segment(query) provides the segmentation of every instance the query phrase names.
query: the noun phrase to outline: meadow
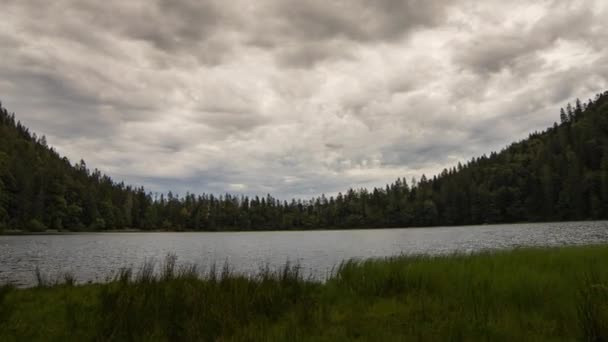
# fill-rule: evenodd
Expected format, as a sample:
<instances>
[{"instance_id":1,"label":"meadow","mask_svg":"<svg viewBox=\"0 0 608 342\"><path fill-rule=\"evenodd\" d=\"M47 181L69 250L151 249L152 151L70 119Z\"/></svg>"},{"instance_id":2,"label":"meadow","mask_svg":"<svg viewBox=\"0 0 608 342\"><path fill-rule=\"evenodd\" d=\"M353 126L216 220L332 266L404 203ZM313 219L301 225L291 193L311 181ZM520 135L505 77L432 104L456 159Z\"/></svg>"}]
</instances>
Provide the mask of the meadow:
<instances>
[{"instance_id":1,"label":"meadow","mask_svg":"<svg viewBox=\"0 0 608 342\"><path fill-rule=\"evenodd\" d=\"M200 270L193 266L178 266L175 257L169 256L160 265L144 264L139 269L118 269L111 281L103 284L79 284L71 275L63 275L51 281L38 272L38 287L18 289L8 285L0 287L0 341L365 341L607 341L608 334L608 246L581 246L557 248L530 248L468 255L426 256L406 256L343 262L324 283L307 277L297 265L287 264L281 269L262 268L254 277L232 273L229 266Z\"/></svg>"}]
</instances>

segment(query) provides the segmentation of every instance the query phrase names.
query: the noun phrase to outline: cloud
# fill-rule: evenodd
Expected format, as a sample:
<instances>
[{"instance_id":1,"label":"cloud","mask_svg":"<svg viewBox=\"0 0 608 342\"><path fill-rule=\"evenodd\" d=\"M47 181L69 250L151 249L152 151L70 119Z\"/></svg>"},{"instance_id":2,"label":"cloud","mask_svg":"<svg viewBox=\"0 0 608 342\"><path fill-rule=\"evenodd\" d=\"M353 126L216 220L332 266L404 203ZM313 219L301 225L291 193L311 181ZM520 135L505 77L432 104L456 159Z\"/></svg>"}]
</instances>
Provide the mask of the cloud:
<instances>
[{"instance_id":1,"label":"cloud","mask_svg":"<svg viewBox=\"0 0 608 342\"><path fill-rule=\"evenodd\" d=\"M604 48L602 42L607 32L603 27L604 11L596 12L589 6L589 2L578 2L580 6L572 6L572 2L564 2L557 5L553 2L543 15L539 18L531 20L529 24L516 23L512 25L500 25L490 28L490 32L469 36L462 42L456 43L455 63L480 74L496 73L506 69L524 74L542 70L543 61L540 55L543 51L550 49L562 41L581 41L599 50Z\"/></svg>"},{"instance_id":2,"label":"cloud","mask_svg":"<svg viewBox=\"0 0 608 342\"><path fill-rule=\"evenodd\" d=\"M417 30L438 25L443 20L452 1L384 0L370 2L361 0L349 1L326 1L315 0L295 2L278 2L271 10L272 16L279 19L271 20L269 26L263 28L264 38L260 40L252 39L264 45L276 46L279 51L278 58L281 65L295 67L311 67L322 61L351 57L349 51L355 49L362 44L375 44L388 41L399 41Z\"/></svg>"},{"instance_id":3,"label":"cloud","mask_svg":"<svg viewBox=\"0 0 608 342\"><path fill-rule=\"evenodd\" d=\"M17 117L73 161L84 158L89 165L128 183L141 184L154 191L273 194L285 199L335 193L351 188L382 186L398 177L429 176L459 162L498 149L556 121L559 107L576 97L585 98L608 87L607 49L608 29L602 22L608 12L605 2L597 0L527 2L452 0L309 1L287 2L278 0L250 1L139 0L127 1L57 0L51 4L40 0L3 1L4 20L0 22L0 99Z\"/></svg>"},{"instance_id":4,"label":"cloud","mask_svg":"<svg viewBox=\"0 0 608 342\"><path fill-rule=\"evenodd\" d=\"M447 7L451 1L389 0L381 0L371 3L363 0L345 1L334 1L330 2L318 0L292 3L280 2L278 6L278 13L285 19L282 23L290 36L302 38L306 40L326 40L340 37L356 41L377 41L398 39L415 29L436 24L442 21Z\"/></svg>"}]
</instances>

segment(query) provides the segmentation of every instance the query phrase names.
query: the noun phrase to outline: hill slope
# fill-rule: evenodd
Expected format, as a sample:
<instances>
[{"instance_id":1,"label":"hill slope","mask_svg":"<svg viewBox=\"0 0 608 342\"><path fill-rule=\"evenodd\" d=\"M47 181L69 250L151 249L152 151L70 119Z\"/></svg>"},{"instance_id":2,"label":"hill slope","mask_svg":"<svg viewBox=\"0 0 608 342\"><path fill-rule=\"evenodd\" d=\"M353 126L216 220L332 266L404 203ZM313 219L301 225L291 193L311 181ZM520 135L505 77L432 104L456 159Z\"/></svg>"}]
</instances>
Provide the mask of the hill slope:
<instances>
[{"instance_id":1,"label":"hill slope","mask_svg":"<svg viewBox=\"0 0 608 342\"><path fill-rule=\"evenodd\" d=\"M103 175L98 171L90 172L83 161L74 165L47 146L45 137L38 137L18 122L0 105L0 226L31 230L43 230L47 228L60 229L68 228L73 230L90 229L101 229L132 225L139 216L130 203L149 202L143 189L134 189L114 182L108 177Z\"/></svg>"},{"instance_id":2,"label":"hill slope","mask_svg":"<svg viewBox=\"0 0 608 342\"><path fill-rule=\"evenodd\" d=\"M608 219L608 91L585 104L579 102L560 112L561 122L541 133L531 134L528 139L513 144L500 152L476 158L465 164L446 170L431 179L424 177L408 185L405 179L400 179L383 189L353 190L328 199L324 196L307 201L281 202L270 196L250 198L229 195L217 196L207 194L178 197L171 194L154 198L142 188L135 188L116 182L97 171L90 172L83 161L74 165L47 146L44 137L38 138L0 106L0 228L16 228L38 231L46 229L97 230L124 228L187 230L309 229L322 228L396 227L562 220Z\"/></svg>"}]
</instances>

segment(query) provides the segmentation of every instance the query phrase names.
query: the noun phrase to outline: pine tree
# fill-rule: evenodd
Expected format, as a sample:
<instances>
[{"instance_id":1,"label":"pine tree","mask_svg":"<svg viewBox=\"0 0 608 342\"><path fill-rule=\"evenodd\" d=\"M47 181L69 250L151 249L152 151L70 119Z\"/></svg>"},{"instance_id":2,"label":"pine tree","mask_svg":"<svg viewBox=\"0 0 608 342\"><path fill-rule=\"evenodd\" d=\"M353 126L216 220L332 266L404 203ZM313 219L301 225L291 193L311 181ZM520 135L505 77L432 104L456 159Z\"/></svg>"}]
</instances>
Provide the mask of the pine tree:
<instances>
[{"instance_id":1,"label":"pine tree","mask_svg":"<svg viewBox=\"0 0 608 342\"><path fill-rule=\"evenodd\" d=\"M577 98L575 104L575 108L574 113L576 118L577 117L578 118L583 111L582 105L580 99Z\"/></svg>"},{"instance_id":2,"label":"pine tree","mask_svg":"<svg viewBox=\"0 0 608 342\"><path fill-rule=\"evenodd\" d=\"M568 121L570 122L574 122L575 116L575 114L571 104L569 102L567 105L567 109L566 109L568 116Z\"/></svg>"},{"instance_id":3,"label":"pine tree","mask_svg":"<svg viewBox=\"0 0 608 342\"><path fill-rule=\"evenodd\" d=\"M563 124L567 123L569 119L567 114L566 113L562 107L560 110L560 120L562 124Z\"/></svg>"},{"instance_id":4,"label":"pine tree","mask_svg":"<svg viewBox=\"0 0 608 342\"><path fill-rule=\"evenodd\" d=\"M513 144L502 150L461 163L429 178L422 174L419 183L414 178L409 186L405 179L398 178L394 183L368 191L364 189L351 189L328 199L323 196L307 200L279 201L271 196L249 198L241 196L204 194L197 196L188 194L184 197L171 193L154 197L142 188L134 188L114 181L97 170L91 172L83 161L73 165L46 145L4 109L0 107L0 226L25 227L36 231L50 228L78 230L85 229L103 230L130 226L146 229L176 229L199 230L280 228L324 228L389 227L423 225L488 223L564 219L608 219L608 93L604 93L583 107L576 101L574 110L570 104L559 112L562 125L555 125L543 132L535 132L525 140ZM577 125L563 125L575 119Z\"/></svg>"}]
</instances>

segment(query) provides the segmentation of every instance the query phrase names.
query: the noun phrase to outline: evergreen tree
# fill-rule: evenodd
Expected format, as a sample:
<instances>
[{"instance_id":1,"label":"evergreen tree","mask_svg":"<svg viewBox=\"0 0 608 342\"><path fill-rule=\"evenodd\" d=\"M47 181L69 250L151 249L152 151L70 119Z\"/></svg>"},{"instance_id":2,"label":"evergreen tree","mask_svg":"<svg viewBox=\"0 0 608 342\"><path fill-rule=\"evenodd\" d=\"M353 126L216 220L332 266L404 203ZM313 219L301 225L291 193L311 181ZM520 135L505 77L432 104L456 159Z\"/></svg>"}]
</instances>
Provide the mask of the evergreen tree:
<instances>
[{"instance_id":1,"label":"evergreen tree","mask_svg":"<svg viewBox=\"0 0 608 342\"><path fill-rule=\"evenodd\" d=\"M575 113L573 109L571 104L569 103L568 102L567 107L568 121L571 122L573 122L575 118Z\"/></svg>"},{"instance_id":2,"label":"evergreen tree","mask_svg":"<svg viewBox=\"0 0 608 342\"><path fill-rule=\"evenodd\" d=\"M8 213L8 209L9 195L8 190L5 184L5 179L8 178L8 168L7 163L8 157L6 153L0 151L0 232L7 225L9 217Z\"/></svg>"},{"instance_id":3,"label":"evergreen tree","mask_svg":"<svg viewBox=\"0 0 608 342\"><path fill-rule=\"evenodd\" d=\"M350 189L333 197L322 196L308 200L279 201L271 196L259 197L208 194L179 196L170 192L166 195L152 196L143 189L117 183L97 170L90 171L83 160L73 165L48 146L45 137L38 138L0 106L0 228L24 228L39 232L47 228L77 230L101 230L133 227L147 230L300 229L327 228L396 227L557 220L608 219L608 93L602 93L582 107L580 100L560 111L561 125L555 125L543 132L531 134L527 139L512 144L501 151L482 156L446 169L432 178L422 175L418 183L414 177L409 184L401 177L391 184L369 191L365 189Z\"/></svg>"},{"instance_id":4,"label":"evergreen tree","mask_svg":"<svg viewBox=\"0 0 608 342\"><path fill-rule=\"evenodd\" d=\"M562 107L560 110L560 120L562 124L567 123L569 120L568 116Z\"/></svg>"},{"instance_id":5,"label":"evergreen tree","mask_svg":"<svg viewBox=\"0 0 608 342\"><path fill-rule=\"evenodd\" d=\"M579 115L582 114L583 110L582 105L580 99L576 98L574 113L575 117L581 116Z\"/></svg>"}]
</instances>

